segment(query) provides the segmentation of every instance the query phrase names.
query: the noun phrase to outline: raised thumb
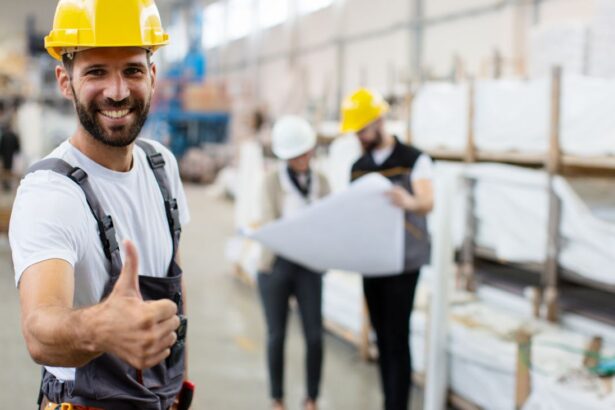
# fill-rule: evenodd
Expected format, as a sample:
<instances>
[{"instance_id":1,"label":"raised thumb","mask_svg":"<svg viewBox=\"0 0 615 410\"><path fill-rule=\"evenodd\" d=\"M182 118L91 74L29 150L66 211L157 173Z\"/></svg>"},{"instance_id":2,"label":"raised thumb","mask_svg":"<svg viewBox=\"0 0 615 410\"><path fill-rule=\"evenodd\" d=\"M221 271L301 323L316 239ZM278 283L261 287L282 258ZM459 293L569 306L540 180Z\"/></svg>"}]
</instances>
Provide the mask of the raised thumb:
<instances>
[{"instance_id":1,"label":"raised thumb","mask_svg":"<svg viewBox=\"0 0 615 410\"><path fill-rule=\"evenodd\" d=\"M114 287L114 293L124 296L130 296L142 298L139 290L138 269L138 254L135 246L133 242L129 240L125 240L123 244L125 251L125 255L123 267L118 279Z\"/></svg>"}]
</instances>

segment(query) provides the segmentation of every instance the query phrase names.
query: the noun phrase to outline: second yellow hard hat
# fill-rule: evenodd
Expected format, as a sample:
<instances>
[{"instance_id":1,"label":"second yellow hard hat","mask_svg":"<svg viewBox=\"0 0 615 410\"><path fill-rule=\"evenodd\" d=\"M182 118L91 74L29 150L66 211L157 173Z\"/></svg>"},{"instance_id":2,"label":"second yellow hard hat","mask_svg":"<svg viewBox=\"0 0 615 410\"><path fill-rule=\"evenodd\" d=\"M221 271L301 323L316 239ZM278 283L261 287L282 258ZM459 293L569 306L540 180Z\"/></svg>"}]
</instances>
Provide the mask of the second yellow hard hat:
<instances>
[{"instance_id":1,"label":"second yellow hard hat","mask_svg":"<svg viewBox=\"0 0 615 410\"><path fill-rule=\"evenodd\" d=\"M361 88L345 98L342 104L341 111L341 120L340 131L344 133L359 131L382 116L388 111L389 107L388 103L382 98L380 94L365 88Z\"/></svg>"}]
</instances>

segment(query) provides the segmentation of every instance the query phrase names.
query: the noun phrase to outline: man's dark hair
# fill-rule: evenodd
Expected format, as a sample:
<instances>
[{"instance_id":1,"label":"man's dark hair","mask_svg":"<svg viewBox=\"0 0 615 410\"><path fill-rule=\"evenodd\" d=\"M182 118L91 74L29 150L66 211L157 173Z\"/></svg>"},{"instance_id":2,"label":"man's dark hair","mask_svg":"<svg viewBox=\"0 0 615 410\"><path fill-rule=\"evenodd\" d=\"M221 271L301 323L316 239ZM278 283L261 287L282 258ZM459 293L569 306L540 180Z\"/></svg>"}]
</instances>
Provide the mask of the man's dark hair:
<instances>
[{"instance_id":1,"label":"man's dark hair","mask_svg":"<svg viewBox=\"0 0 615 410\"><path fill-rule=\"evenodd\" d=\"M72 74L74 62L73 57L74 59L74 53L64 53L66 54L62 54L62 63L64 68L69 75L72 78Z\"/></svg>"}]
</instances>

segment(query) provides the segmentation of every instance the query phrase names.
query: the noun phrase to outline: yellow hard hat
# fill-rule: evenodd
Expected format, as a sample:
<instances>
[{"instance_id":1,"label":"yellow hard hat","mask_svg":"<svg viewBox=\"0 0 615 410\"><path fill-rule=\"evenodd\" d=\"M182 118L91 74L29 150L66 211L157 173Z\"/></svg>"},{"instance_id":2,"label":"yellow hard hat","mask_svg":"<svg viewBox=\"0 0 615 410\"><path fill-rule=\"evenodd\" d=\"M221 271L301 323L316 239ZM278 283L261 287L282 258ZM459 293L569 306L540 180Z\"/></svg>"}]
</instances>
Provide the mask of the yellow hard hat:
<instances>
[{"instance_id":1,"label":"yellow hard hat","mask_svg":"<svg viewBox=\"0 0 615 410\"><path fill-rule=\"evenodd\" d=\"M83 48L106 47L142 47L154 51L158 48L168 43L168 35L162 27L160 16L157 8L153 0L60 0L57 6L52 30L45 38L45 48L52 57L60 61L63 53L78 51Z\"/></svg>"},{"instance_id":2,"label":"yellow hard hat","mask_svg":"<svg viewBox=\"0 0 615 410\"><path fill-rule=\"evenodd\" d=\"M388 112L389 106L387 102L383 99L381 95L365 88L361 88L345 98L342 104L341 111L342 116L340 130L342 133L356 132L362 129Z\"/></svg>"}]
</instances>

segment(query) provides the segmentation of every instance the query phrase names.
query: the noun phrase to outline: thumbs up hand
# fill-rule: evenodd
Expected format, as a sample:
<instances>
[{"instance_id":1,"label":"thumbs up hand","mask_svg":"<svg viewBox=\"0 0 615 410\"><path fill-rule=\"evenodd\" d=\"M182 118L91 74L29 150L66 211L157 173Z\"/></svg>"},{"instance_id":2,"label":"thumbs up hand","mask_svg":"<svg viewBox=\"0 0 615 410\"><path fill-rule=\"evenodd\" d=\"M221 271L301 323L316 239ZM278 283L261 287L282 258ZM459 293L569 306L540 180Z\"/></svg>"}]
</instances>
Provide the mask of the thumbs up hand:
<instances>
[{"instance_id":1,"label":"thumbs up hand","mask_svg":"<svg viewBox=\"0 0 615 410\"><path fill-rule=\"evenodd\" d=\"M177 336L175 332L180 323L177 313L177 305L169 299L144 302L139 289L138 270L138 256L134 243L124 240L125 252L124 266L116 283L108 298L101 303L100 315L96 332L100 351L114 354L137 369L144 369L156 365L169 356L171 346L175 343Z\"/></svg>"}]
</instances>

